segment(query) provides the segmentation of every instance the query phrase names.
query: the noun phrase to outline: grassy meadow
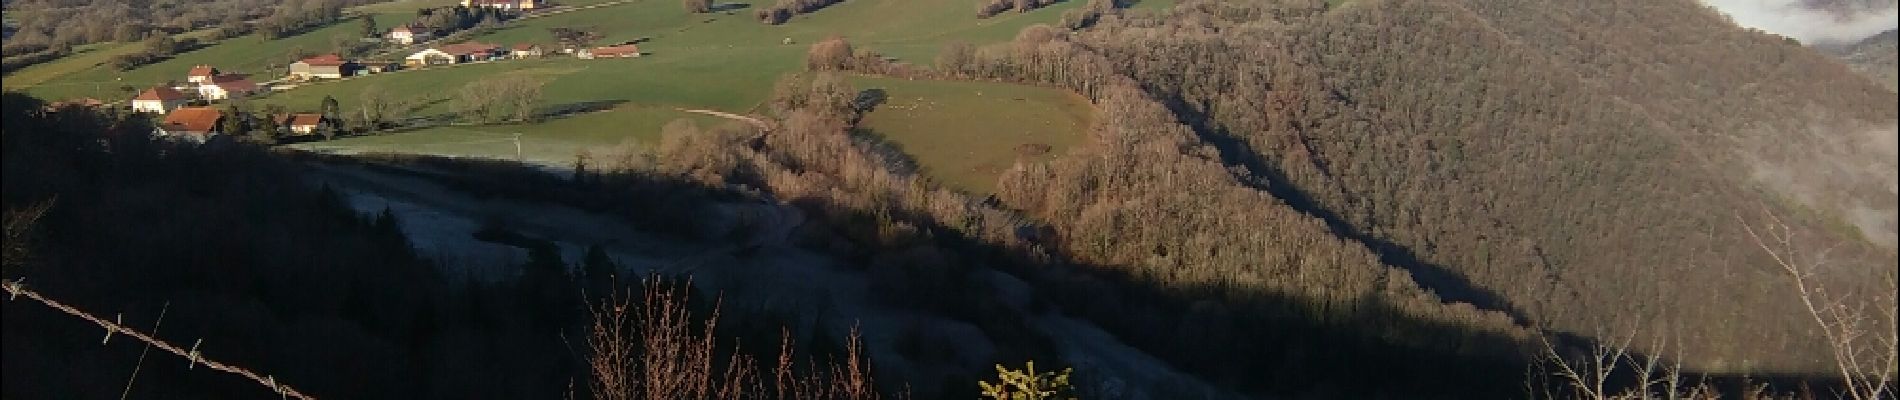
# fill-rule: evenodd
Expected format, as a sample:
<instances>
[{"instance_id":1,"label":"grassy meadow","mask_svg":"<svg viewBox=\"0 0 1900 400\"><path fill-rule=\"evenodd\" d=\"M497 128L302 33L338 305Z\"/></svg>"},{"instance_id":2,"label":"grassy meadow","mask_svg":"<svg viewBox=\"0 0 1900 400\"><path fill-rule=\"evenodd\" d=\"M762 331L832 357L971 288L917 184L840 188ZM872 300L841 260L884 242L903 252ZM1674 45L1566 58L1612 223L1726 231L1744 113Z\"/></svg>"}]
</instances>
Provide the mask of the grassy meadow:
<instances>
[{"instance_id":1,"label":"grassy meadow","mask_svg":"<svg viewBox=\"0 0 1900 400\"><path fill-rule=\"evenodd\" d=\"M878 77L854 77L850 82L861 90L878 89L884 90L888 99L867 115L860 124L861 131L893 143L914 158L928 176L948 186L973 193L993 192L997 177L1019 160L1042 161L1063 154L1082 141L1091 116L1090 104L1081 96L1062 90L1000 83L918 80ZM1024 152L1023 147L1048 146L1044 153Z\"/></svg>"},{"instance_id":2,"label":"grassy meadow","mask_svg":"<svg viewBox=\"0 0 1900 400\"><path fill-rule=\"evenodd\" d=\"M84 61L71 57L38 66L64 72L47 80L15 86L13 74L7 76L10 89L19 88L32 95L47 99L62 99L80 97L93 97L108 101L124 99L136 94L120 90L120 86L130 86L139 90L170 81L183 81L188 70L194 65L210 64L227 73L252 74L257 82L266 81L285 73L288 63L295 60L290 56L299 49L315 53L328 52L332 47L332 38L341 35L355 38L359 36L360 22L353 18L295 36L271 40L255 34L218 41L206 47L180 54L163 61L138 67L129 71L121 71L103 63L113 55L143 50L140 44L114 44L99 55L86 57ZM414 15L412 11L401 13L367 14L375 17L379 26L392 26L410 21ZM32 72L30 67L20 73ZM114 50L121 53L104 54Z\"/></svg>"},{"instance_id":3,"label":"grassy meadow","mask_svg":"<svg viewBox=\"0 0 1900 400\"><path fill-rule=\"evenodd\" d=\"M337 98L346 111L356 107L364 90L373 87L416 106L415 116L452 113L453 99L465 84L498 76L529 75L545 82L540 105L617 104L607 110L525 125L457 126L297 145L301 147L503 157L514 157L513 132L522 132L527 159L566 164L580 148L614 145L630 138L653 144L662 124L679 117L717 123L711 117L678 112L677 107L745 113L759 110L779 76L802 71L807 45L835 34L849 38L854 45L927 67L944 45L957 42L983 44L1008 41L1027 25L1058 22L1063 11L1084 5L1084 1L1069 1L1025 13L1006 13L987 19L975 19L972 4L962 1L852 0L794 18L782 25L764 25L753 18L753 9L772 3L766 0L726 2L740 6L726 12L687 14L678 1L634 0L623 3L517 21L469 40L508 45L523 43L552 44L549 27L589 28L605 35L600 45L640 40L644 58L585 60L562 57L453 65L315 83L251 99L255 105L277 104L294 111L314 111L326 95ZM887 89L891 101L866 117L865 130L903 147L937 178L953 186L977 192L990 191L996 174L1017 160L1019 145L1045 144L1057 155L1082 139L1089 111L1087 103L1070 92L997 83L918 81L856 76L852 81L863 89ZM138 50L136 45L105 44L77 55L8 75L8 87L49 99L89 96L109 100L129 98L120 86L143 87L181 78L190 65L211 64L230 72L260 74L258 82L281 73L294 50L327 51L333 36L355 35L360 24L353 19L293 37L266 41L254 35L231 39L130 71L117 71L101 64L112 55ZM373 16L382 28L412 20L416 8L454 4L449 0L403 0L360 7L352 11ZM613 0L564 0L563 5L584 6ZM1171 1L1147 0L1136 8L1160 8Z\"/></svg>"}]
</instances>

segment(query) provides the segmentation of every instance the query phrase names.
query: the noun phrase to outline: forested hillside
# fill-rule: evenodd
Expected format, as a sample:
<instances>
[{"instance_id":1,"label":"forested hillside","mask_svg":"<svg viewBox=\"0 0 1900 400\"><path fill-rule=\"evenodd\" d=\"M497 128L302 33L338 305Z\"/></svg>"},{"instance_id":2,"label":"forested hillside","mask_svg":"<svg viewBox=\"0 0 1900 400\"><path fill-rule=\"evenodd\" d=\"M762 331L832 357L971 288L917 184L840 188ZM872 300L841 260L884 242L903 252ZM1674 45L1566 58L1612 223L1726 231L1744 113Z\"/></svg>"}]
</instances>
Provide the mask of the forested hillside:
<instances>
[{"instance_id":1,"label":"forested hillside","mask_svg":"<svg viewBox=\"0 0 1900 400\"><path fill-rule=\"evenodd\" d=\"M810 42L804 71L783 76L754 110L704 111L746 123L704 127L687 119L666 125L651 148L633 142L585 151L560 175L518 163L376 155L314 155L221 136L202 146L148 140L148 117L73 107L49 111L41 101L7 93L3 109L7 275L91 310L122 310L141 319L169 309L163 338L210 337L210 352L330 397L619 398L610 391L576 394L575 386L630 376L626 354L575 345L601 343L603 322L620 270L673 272L710 288L733 323L717 324L703 305L667 326L705 328L701 359L746 354L766 360L783 336L807 340L801 354L848 353L856 394L969 399L997 364L1074 367L1073 390L1084 398L1446 398L1603 397L1590 390L1795 395L1831 393L1847 378L1892 380L1893 350L1899 103L1890 87L1795 39L1747 28L1698 0L1181 0L1160 8L1097 0L1066 10L1059 26L1031 25L1007 43L946 45L930 66L877 54L894 42L836 36ZM1064 154L1021 153L987 198L927 175L921 145L869 133L870 122L897 92L852 84L902 79L954 89L1023 85L1088 99L1087 139ZM109 397L136 346L71 333L97 330L28 303L7 303L6 397ZM471 236L449 228L410 230L391 211L367 219L326 185L340 182L414 202L419 214L481 215L475 240L520 248L527 260L485 260L514 273L496 282L453 279L454 257L423 256L411 238ZM244 395L255 386L170 365L150 368L135 396ZM929 131L961 140L1016 134L1004 125L967 124ZM857 382L859 327L881 382ZM1603 376L1559 375L1626 349ZM823 15L857 3L795 2L799 12ZM595 62L594 71L635 71L639 59ZM563 261L560 243L591 247L579 264ZM787 394L750 375L752 398ZM1683 381L1649 381L1628 372L1640 365Z\"/></svg>"},{"instance_id":2,"label":"forested hillside","mask_svg":"<svg viewBox=\"0 0 1900 400\"><path fill-rule=\"evenodd\" d=\"M1791 214L1808 244L1834 248L1828 279L1843 286L1877 280L1893 262L1893 132L1896 110L1893 94L1799 44L1734 27L1713 11L1690 1L1614 1L1571 3L1524 1L1394 1L1354 1L1336 8L1296 2L1184 2L1172 15L1108 19L1070 38L1099 53L1169 107L1174 115L1145 117L1188 121L1196 138L1213 145L1194 152L1265 178L1250 185L1308 216L1326 221L1335 235L1361 243L1444 297L1516 314L1530 324L1591 335L1638 331L1681 337L1680 353L1702 368L1811 369L1826 361L1783 279L1743 232L1765 213ZM1164 223L1166 216L1228 207L1279 208L1268 200L1241 201L1191 194L1194 206L1108 225L1095 224L1104 209L1153 207L1121 194L1101 193L1102 183L1170 170L1160 159L1110 153L1057 165L1009 198L1097 247L1165 275L1211 271L1199 280L1231 282L1240 269L1207 262L1168 262L1207 248L1230 254L1259 240L1234 234L1179 250L1167 243L1195 243L1194 233L1142 234L1155 229L1207 230L1218 222ZM1206 180L1221 172L1203 171L1186 176Z\"/></svg>"}]
</instances>

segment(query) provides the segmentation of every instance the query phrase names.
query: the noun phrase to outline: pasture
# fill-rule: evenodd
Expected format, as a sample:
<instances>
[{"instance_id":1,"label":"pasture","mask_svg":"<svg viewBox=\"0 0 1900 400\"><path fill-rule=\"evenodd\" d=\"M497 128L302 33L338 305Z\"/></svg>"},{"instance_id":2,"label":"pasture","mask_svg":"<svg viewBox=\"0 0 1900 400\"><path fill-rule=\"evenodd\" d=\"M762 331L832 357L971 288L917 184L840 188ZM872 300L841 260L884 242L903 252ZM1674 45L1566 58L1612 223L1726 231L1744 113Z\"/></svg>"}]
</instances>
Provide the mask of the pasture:
<instances>
[{"instance_id":1,"label":"pasture","mask_svg":"<svg viewBox=\"0 0 1900 400\"><path fill-rule=\"evenodd\" d=\"M911 156L928 176L950 187L973 193L993 192L997 177L1019 160L1030 162L1046 161L1083 142L1092 113L1090 104L1081 96L1062 90L1001 83L921 80L917 81L880 77L853 77L850 82L860 90L882 90L888 98L863 118L859 128L863 133L879 137L895 145Z\"/></svg>"},{"instance_id":2,"label":"pasture","mask_svg":"<svg viewBox=\"0 0 1900 400\"><path fill-rule=\"evenodd\" d=\"M639 40L644 58L583 60L559 56L434 67L310 84L249 100L254 105L280 105L292 111L314 111L326 95L337 99L347 114L371 87L413 106L413 116L453 113L454 99L466 84L499 76L526 75L544 82L540 107L555 108L579 104L612 104L611 109L522 125L452 126L296 145L307 148L428 153L513 158L513 132L523 133L524 154L530 160L566 164L582 148L613 145L629 138L656 144L659 127L676 118L700 118L704 125L722 122L711 117L677 112L674 108L697 108L742 113L758 111L780 76L802 71L808 45L831 35L845 36L857 47L928 67L944 45L952 43L990 44L1008 41L1031 24L1058 22L1063 11L1083 6L1085 1L1073 0L1024 13L1011 12L977 20L970 3L961 1L851 0L773 26L757 22L752 10L772 3L767 0L726 1L731 11L689 15L677 1L635 0L623 3L517 21L469 40L508 45L523 43L554 44L548 28L588 28L603 34L602 45ZM865 118L864 131L884 137L913 155L932 176L954 187L977 192L992 190L996 174L1015 163L1025 145L1049 145L1049 154L1028 157L1042 160L1082 141L1090 106L1076 95L1058 90L996 83L920 81L854 76L859 89L885 89L891 100ZM180 78L194 64L211 64L230 72L257 74L260 82L283 73L293 51L327 52L334 36L356 37L359 24L353 19L288 38L265 41L255 35L231 39L154 64L122 72L101 64L114 53L136 50L134 45L109 45L7 76L10 89L19 76L27 93L50 99L90 96L111 101L130 97L120 86L144 87ZM415 8L452 4L452 0L406 0L366 6L353 11L373 16L385 29L411 20ZM1136 8L1159 9L1172 1L1147 0ZM577 7L611 0L568 0L557 2Z\"/></svg>"},{"instance_id":3,"label":"pasture","mask_svg":"<svg viewBox=\"0 0 1900 400\"><path fill-rule=\"evenodd\" d=\"M113 54L102 54L83 61L70 57L43 66L53 68L71 68L68 72L23 88L26 93L46 99L61 99L79 97L93 97L108 101L125 99L148 87L170 81L182 81L187 71L194 65L209 64L227 73L252 74L256 82L268 81L286 72L287 64L294 60L291 55L301 50L317 55L332 50L332 37L358 38L360 26L357 19L347 19L341 22L290 37L268 40L255 34L222 40L200 49L179 54L164 61L138 67L128 71L121 71L102 63ZM379 26L393 26L410 21L415 14L411 11L406 13L366 14L375 17ZM142 50L139 44L114 44L109 50L130 52ZM131 86L136 90L131 93L120 90L120 86ZM14 77L10 74L7 78L10 82Z\"/></svg>"},{"instance_id":4,"label":"pasture","mask_svg":"<svg viewBox=\"0 0 1900 400\"><path fill-rule=\"evenodd\" d=\"M583 150L633 141L637 148L653 148L659 145L661 127L667 123L682 118L692 120L704 127L728 123L725 119L659 107L624 106L610 110L576 115L553 119L534 124L465 126L447 126L379 135L351 137L290 145L296 148L357 153L385 152L512 159L516 157L514 134L521 133L521 150L524 161L548 165L569 166Z\"/></svg>"}]
</instances>

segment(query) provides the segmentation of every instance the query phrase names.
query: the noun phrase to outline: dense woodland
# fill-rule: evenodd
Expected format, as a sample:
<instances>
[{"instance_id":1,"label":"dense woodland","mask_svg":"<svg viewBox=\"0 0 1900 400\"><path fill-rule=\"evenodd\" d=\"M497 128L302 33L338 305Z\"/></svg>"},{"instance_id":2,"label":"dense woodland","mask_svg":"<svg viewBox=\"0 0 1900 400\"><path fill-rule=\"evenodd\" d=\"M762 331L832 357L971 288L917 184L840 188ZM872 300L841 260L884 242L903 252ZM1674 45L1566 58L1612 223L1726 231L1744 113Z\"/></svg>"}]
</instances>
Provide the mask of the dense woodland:
<instances>
[{"instance_id":1,"label":"dense woodland","mask_svg":"<svg viewBox=\"0 0 1900 400\"><path fill-rule=\"evenodd\" d=\"M948 74L1059 84L1095 96L1109 128L1146 119L1153 129L1097 129L1096 148L1048 166L1027 165L1004 181L1003 200L1058 226L1075 255L1117 264L1134 264L1176 283L1225 282L1291 248L1313 249L1331 259L1354 252L1280 245L1256 237L1289 228L1260 229L1300 221L1316 236L1338 237L1377 256L1367 264L1396 266L1439 296L1512 315L1518 322L1588 335L1636 330L1683 337L1677 351L1711 369L1807 370L1826 363L1783 279L1741 232L1765 210L1803 216L1804 238L1840 248L1832 281L1842 287L1878 282L1894 254L1881 244L1880 231L1891 232L1893 193L1881 184L1880 162L1891 167L1891 153L1837 151L1837 141L1894 126L1895 102L1889 93L1805 48L1764 34L1720 27L1718 15L1691 2L1594 3L1567 7L1533 2L1458 3L1391 1L1327 9L1322 4L1189 2L1165 17L1117 16L1076 34L1031 27L1010 46L942 57ZM1116 74L1125 74L1166 109L1136 113L1114 100ZM1874 171L1802 171L1824 154L1872 163ZM1266 283L1310 274L1278 273L1254 285L1336 299L1307 282ZM1810 186L1791 191L1757 172L1772 168L1796 169ZM1153 151L1179 154L1185 164L1206 163L1202 173L1173 172ZM1883 208L1888 220L1852 227L1830 222ZM1198 193L1218 186L1258 198L1249 202ZM1664 15L1709 20L1708 25L1654 22ZM1235 215L1264 214L1260 222L1235 224ZM1325 267L1335 280L1351 269ZM1734 292L1787 294L1737 298Z\"/></svg>"}]
</instances>

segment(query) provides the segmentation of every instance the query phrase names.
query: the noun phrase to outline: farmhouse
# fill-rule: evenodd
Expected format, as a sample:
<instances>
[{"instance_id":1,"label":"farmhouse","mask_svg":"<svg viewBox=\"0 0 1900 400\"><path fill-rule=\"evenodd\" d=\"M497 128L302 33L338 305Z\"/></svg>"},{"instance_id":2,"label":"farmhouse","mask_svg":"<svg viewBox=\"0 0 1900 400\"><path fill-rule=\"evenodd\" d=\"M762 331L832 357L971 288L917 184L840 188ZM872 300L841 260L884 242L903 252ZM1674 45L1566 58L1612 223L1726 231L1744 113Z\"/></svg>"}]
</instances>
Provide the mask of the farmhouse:
<instances>
[{"instance_id":1,"label":"farmhouse","mask_svg":"<svg viewBox=\"0 0 1900 400\"><path fill-rule=\"evenodd\" d=\"M242 75L216 75L198 86L200 97L209 100L223 100L235 96L247 95L258 91L261 87Z\"/></svg>"},{"instance_id":2,"label":"farmhouse","mask_svg":"<svg viewBox=\"0 0 1900 400\"><path fill-rule=\"evenodd\" d=\"M293 114L283 114L274 117L280 129L284 129L294 136L313 134L323 121L322 115L314 113L297 113Z\"/></svg>"},{"instance_id":3,"label":"farmhouse","mask_svg":"<svg viewBox=\"0 0 1900 400\"><path fill-rule=\"evenodd\" d=\"M307 58L290 64L289 71L291 78L299 80L306 80L316 78L335 79L350 75L360 68L359 64L342 58L334 53Z\"/></svg>"},{"instance_id":4,"label":"farmhouse","mask_svg":"<svg viewBox=\"0 0 1900 400\"><path fill-rule=\"evenodd\" d=\"M157 136L195 142L202 142L218 133L218 127L223 117L219 110L209 107L181 107L168 114L158 126L154 132Z\"/></svg>"},{"instance_id":5,"label":"farmhouse","mask_svg":"<svg viewBox=\"0 0 1900 400\"><path fill-rule=\"evenodd\" d=\"M432 31L418 27L413 27L408 25L404 25L393 28L386 34L386 38L391 41L399 44L408 45L429 40L434 36Z\"/></svg>"},{"instance_id":6,"label":"farmhouse","mask_svg":"<svg viewBox=\"0 0 1900 400\"><path fill-rule=\"evenodd\" d=\"M528 58L541 57L544 53L543 49L538 45L527 43L523 43L512 46L511 55L515 58L519 59Z\"/></svg>"},{"instance_id":7,"label":"farmhouse","mask_svg":"<svg viewBox=\"0 0 1900 400\"><path fill-rule=\"evenodd\" d=\"M131 108L136 112L159 113L167 113L185 104L189 99L187 95L171 88L158 85L143 92L131 101Z\"/></svg>"},{"instance_id":8,"label":"farmhouse","mask_svg":"<svg viewBox=\"0 0 1900 400\"><path fill-rule=\"evenodd\" d=\"M532 10L544 6L537 0L461 0L460 5L464 7L473 8L488 8L504 10L522 10L520 11Z\"/></svg>"},{"instance_id":9,"label":"farmhouse","mask_svg":"<svg viewBox=\"0 0 1900 400\"><path fill-rule=\"evenodd\" d=\"M630 44L601 47L577 52L577 57L584 59L609 58L625 58L638 57L641 55L636 45Z\"/></svg>"},{"instance_id":10,"label":"farmhouse","mask_svg":"<svg viewBox=\"0 0 1900 400\"><path fill-rule=\"evenodd\" d=\"M501 49L498 45L474 42L448 45L437 48L426 49L413 54L405 58L404 64L410 66L421 66L455 64L468 62L492 60L499 54Z\"/></svg>"},{"instance_id":11,"label":"farmhouse","mask_svg":"<svg viewBox=\"0 0 1900 400\"><path fill-rule=\"evenodd\" d=\"M187 82L194 84L201 84L220 74L220 71L215 68L208 65L198 65L190 69L187 76Z\"/></svg>"}]
</instances>

